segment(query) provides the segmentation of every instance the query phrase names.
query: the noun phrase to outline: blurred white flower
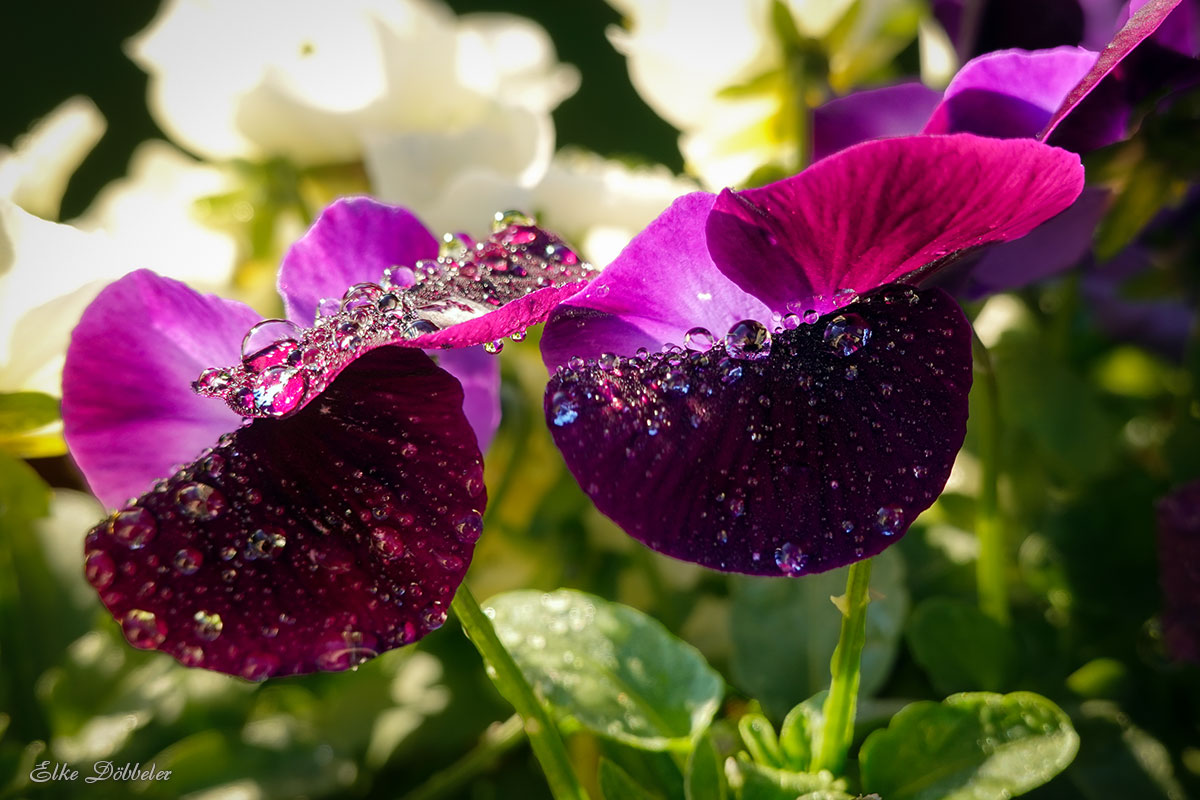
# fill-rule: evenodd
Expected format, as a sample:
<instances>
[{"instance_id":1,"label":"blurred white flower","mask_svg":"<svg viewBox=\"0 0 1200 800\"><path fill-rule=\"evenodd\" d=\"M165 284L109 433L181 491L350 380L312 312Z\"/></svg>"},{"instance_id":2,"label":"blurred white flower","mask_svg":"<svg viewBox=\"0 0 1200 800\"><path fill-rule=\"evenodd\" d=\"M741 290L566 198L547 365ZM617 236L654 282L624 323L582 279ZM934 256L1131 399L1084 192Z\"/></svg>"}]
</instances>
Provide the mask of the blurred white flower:
<instances>
[{"instance_id":1,"label":"blurred white flower","mask_svg":"<svg viewBox=\"0 0 1200 800\"><path fill-rule=\"evenodd\" d=\"M550 111L578 86L575 68L559 63L547 33L532 21L505 14L454 15L442 4L425 0L346 0L336 3L313 0L167 0L149 28L130 41L130 54L150 75L150 110L173 140L205 158L263 160L281 156L302 167L363 160L378 191L422 213L444 187L468 172L478 172L528 185L542 174L555 147Z\"/></svg>"},{"instance_id":2,"label":"blurred white flower","mask_svg":"<svg viewBox=\"0 0 1200 800\"><path fill-rule=\"evenodd\" d=\"M774 0L607 0L624 16L626 28L610 28L609 37L616 49L626 56L633 86L653 110L681 131L680 147L689 170L711 189L742 184L761 166L790 170L797 167L801 148L800 115L822 99L823 86L800 84L810 54L795 48L796 37L808 40L807 47L819 46L828 59L828 82L835 91L845 91L872 74L915 36L921 6L918 0L788 0L780 5Z\"/></svg>"},{"instance_id":3,"label":"blurred white flower","mask_svg":"<svg viewBox=\"0 0 1200 800\"><path fill-rule=\"evenodd\" d=\"M12 149L0 146L0 199L7 200L31 213L46 219L58 218L61 201L71 176L103 135L106 125L105 119L90 99L78 96L65 101L44 118L35 123L28 133L18 138Z\"/></svg>"}]
</instances>

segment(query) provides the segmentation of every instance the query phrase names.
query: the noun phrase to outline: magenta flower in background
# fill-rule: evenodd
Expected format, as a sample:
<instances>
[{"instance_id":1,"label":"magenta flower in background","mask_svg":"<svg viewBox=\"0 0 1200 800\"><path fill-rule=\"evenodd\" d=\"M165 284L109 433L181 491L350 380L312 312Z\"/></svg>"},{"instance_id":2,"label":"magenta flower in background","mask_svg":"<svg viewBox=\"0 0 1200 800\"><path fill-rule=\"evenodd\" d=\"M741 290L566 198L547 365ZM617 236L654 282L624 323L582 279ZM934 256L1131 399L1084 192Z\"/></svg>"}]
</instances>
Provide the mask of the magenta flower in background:
<instances>
[{"instance_id":1,"label":"magenta flower in background","mask_svg":"<svg viewBox=\"0 0 1200 800\"><path fill-rule=\"evenodd\" d=\"M117 512L93 529L86 538L86 576L134 646L163 650L186 664L254 678L351 667L380 652L416 640L439 625L470 561L486 502L481 453L498 424L498 368L479 345L516 334L543 318L556 299L578 291L588 270L562 242L521 219L503 219L486 242L453 241L440 258L438 241L407 211L359 198L334 203L284 257L278 280L289 320L262 321L248 308L142 270L108 286L87 309L73 335L64 370L63 418L70 450L95 494ZM434 361L422 347L467 348L439 351Z\"/></svg>"},{"instance_id":2,"label":"magenta flower in background","mask_svg":"<svg viewBox=\"0 0 1200 800\"><path fill-rule=\"evenodd\" d=\"M864 143L815 164L796 176L756 190L685 195L640 234L595 281L552 313L542 338L543 359L555 373L547 389L545 407L549 427L572 472L600 509L633 537L668 555L723 570L763 575L798 575L831 569L874 555L899 538L942 489L965 433L971 372L971 328L957 305L943 290L915 288L942 267L976 248L1018 238L1069 206L1083 187L1083 170L1076 155L1035 142L954 135L886 139Z\"/></svg>"},{"instance_id":3,"label":"magenta flower in background","mask_svg":"<svg viewBox=\"0 0 1200 800\"><path fill-rule=\"evenodd\" d=\"M1194 481L1180 487L1158 502L1158 539L1161 582L1164 594L1164 607L1162 617L1163 631L1168 649L1175 658L1200 663L1200 481Z\"/></svg>"}]
</instances>

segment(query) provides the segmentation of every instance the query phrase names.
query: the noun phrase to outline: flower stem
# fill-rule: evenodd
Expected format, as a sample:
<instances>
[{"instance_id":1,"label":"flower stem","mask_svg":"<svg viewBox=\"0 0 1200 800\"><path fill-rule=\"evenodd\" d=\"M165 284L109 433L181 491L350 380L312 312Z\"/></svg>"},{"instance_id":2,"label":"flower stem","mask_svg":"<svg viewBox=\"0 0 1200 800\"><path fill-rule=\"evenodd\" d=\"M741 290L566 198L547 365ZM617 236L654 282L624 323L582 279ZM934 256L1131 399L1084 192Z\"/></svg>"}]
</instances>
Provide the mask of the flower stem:
<instances>
[{"instance_id":1,"label":"flower stem","mask_svg":"<svg viewBox=\"0 0 1200 800\"><path fill-rule=\"evenodd\" d=\"M831 686L823 708L824 722L812 771L829 770L835 775L842 774L853 735L860 676L861 656L865 641L867 607L869 603L869 584L872 565L869 559L851 565L848 574L846 592L838 605L843 615L838 642L831 661Z\"/></svg>"},{"instance_id":2,"label":"flower stem","mask_svg":"<svg viewBox=\"0 0 1200 800\"><path fill-rule=\"evenodd\" d=\"M453 794L476 776L492 767L500 757L525 739L523 720L519 714L515 714L507 720L492 725L484 734L478 745L451 766L433 775L418 788L404 796L403 800L436 800Z\"/></svg>"},{"instance_id":3,"label":"flower stem","mask_svg":"<svg viewBox=\"0 0 1200 800\"><path fill-rule=\"evenodd\" d=\"M587 800L587 795L571 766L566 748L558 729L511 656L500 641L490 621L464 583L455 595L451 605L464 631L483 657L489 676L499 691L513 706L524 721L524 729L535 755L540 763L555 800Z\"/></svg>"},{"instance_id":4,"label":"flower stem","mask_svg":"<svg viewBox=\"0 0 1200 800\"><path fill-rule=\"evenodd\" d=\"M998 392L995 374L989 353L978 337L973 335L973 350L975 370L977 378L973 409L978 424L979 438L979 454L982 470L980 491L977 501L975 517L976 534L979 541L979 553L976 564L978 594L980 610L1002 624L1007 624L1010 620L1007 581L1007 546L998 501L998 484L1000 469L1000 444L1001 426L998 404Z\"/></svg>"}]
</instances>

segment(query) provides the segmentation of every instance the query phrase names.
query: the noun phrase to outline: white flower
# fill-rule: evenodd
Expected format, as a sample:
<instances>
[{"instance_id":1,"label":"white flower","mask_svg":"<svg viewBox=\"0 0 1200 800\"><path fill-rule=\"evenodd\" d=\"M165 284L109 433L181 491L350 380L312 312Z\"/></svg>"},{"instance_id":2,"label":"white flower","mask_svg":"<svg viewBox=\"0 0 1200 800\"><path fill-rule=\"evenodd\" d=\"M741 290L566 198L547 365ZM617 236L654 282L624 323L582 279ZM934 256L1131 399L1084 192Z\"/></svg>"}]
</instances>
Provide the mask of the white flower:
<instances>
[{"instance_id":1,"label":"white flower","mask_svg":"<svg viewBox=\"0 0 1200 800\"><path fill-rule=\"evenodd\" d=\"M468 173L481 172L528 185L541 176L555 147L550 111L577 87L578 76L573 67L559 63L546 31L528 20L504 14L477 14L457 18L443 5L422 0L168 0L150 27L131 42L130 54L150 75L150 106L155 118L176 142L208 159L284 157L301 166L363 161L378 192L423 213L444 187Z\"/></svg>"},{"instance_id":2,"label":"white flower","mask_svg":"<svg viewBox=\"0 0 1200 800\"><path fill-rule=\"evenodd\" d=\"M90 99L76 96L66 101L33 126L29 132L17 140L13 149L0 146L0 198L11 202L31 213L50 220L58 217L61 200L71 176L102 136L106 126L104 118Z\"/></svg>"}]
</instances>

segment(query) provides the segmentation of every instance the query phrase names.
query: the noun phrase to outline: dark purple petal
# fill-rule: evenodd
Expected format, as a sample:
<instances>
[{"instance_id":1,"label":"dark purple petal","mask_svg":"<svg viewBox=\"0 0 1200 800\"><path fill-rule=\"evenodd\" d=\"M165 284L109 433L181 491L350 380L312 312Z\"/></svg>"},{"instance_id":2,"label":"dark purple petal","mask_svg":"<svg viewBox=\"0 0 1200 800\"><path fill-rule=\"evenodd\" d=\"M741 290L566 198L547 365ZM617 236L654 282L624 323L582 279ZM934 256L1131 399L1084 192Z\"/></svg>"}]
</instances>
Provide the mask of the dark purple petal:
<instances>
[{"instance_id":1,"label":"dark purple petal","mask_svg":"<svg viewBox=\"0 0 1200 800\"><path fill-rule=\"evenodd\" d=\"M1066 116L1099 85L1103 78L1113 71L1122 60L1139 44L1156 30L1170 12L1179 4L1180 0L1150 0L1134 14L1101 53L1096 63L1068 94L1037 137L1042 140L1048 139Z\"/></svg>"},{"instance_id":2,"label":"dark purple petal","mask_svg":"<svg viewBox=\"0 0 1200 800\"><path fill-rule=\"evenodd\" d=\"M632 536L660 552L717 569L761 575L797 575L823 571L874 555L896 540L941 491L964 437L971 372L970 327L956 303L943 291L891 286L874 291L838 312L775 335L769 347L734 358L735 347L720 343L707 352L678 353L584 365L556 373L547 389L545 408L550 430L571 471L599 508Z\"/></svg>"},{"instance_id":3,"label":"dark purple petal","mask_svg":"<svg viewBox=\"0 0 1200 800\"><path fill-rule=\"evenodd\" d=\"M920 133L941 99L938 92L919 83L907 83L894 86L862 91L830 101L813 111L813 159L818 160L855 144L872 139Z\"/></svg>"},{"instance_id":4,"label":"dark purple petal","mask_svg":"<svg viewBox=\"0 0 1200 800\"><path fill-rule=\"evenodd\" d=\"M893 281L919 281L964 252L984 245L1018 238L1069 206L1083 188L1083 169L1077 155L1028 140L999 140L958 133L951 136L914 136L866 142L819 161L798 175L764 187L740 192L725 190L717 199L707 225L708 246L715 265L745 291L757 297L778 313L825 312L843 305L853 295Z\"/></svg>"},{"instance_id":5,"label":"dark purple petal","mask_svg":"<svg viewBox=\"0 0 1200 800\"><path fill-rule=\"evenodd\" d=\"M235 429L241 420L221 403L195 395L190 385L207 365L237 360L243 334L260 316L242 304L193 291L185 285L144 270L132 273L107 286L84 312L68 347L63 375L63 430L72 454L93 492L110 508L144 492L156 480L193 460L221 434Z\"/></svg>"},{"instance_id":6,"label":"dark purple petal","mask_svg":"<svg viewBox=\"0 0 1200 800\"><path fill-rule=\"evenodd\" d=\"M963 66L946 89L943 101L933 111L922 131L934 134L964 132L1000 138L1035 137L1042 129L1070 91L1096 62L1099 54L1075 47L1060 47L1054 49L1034 52L1010 50L991 53L974 59Z\"/></svg>"},{"instance_id":7,"label":"dark purple petal","mask_svg":"<svg viewBox=\"0 0 1200 800\"><path fill-rule=\"evenodd\" d=\"M687 331L700 326L722 337L732 324L746 318L770 319L770 310L741 290L714 266L705 239L706 222L716 197L709 193L695 192L678 199L634 239L588 287L557 308L551 316L541 339L542 356L550 370L574 357L595 358L604 353L632 355L641 347L656 353L666 343L682 345Z\"/></svg>"},{"instance_id":8,"label":"dark purple petal","mask_svg":"<svg viewBox=\"0 0 1200 800\"><path fill-rule=\"evenodd\" d=\"M412 267L420 260L437 258L438 242L416 217L405 209L384 204L365 197L338 199L325 209L304 236L292 245L283 259L278 276L278 289L284 300L287 317L303 326L311 325L316 315L319 301L329 298L338 299L350 287L358 283L380 282L386 270L394 266Z\"/></svg>"},{"instance_id":9,"label":"dark purple petal","mask_svg":"<svg viewBox=\"0 0 1200 800\"><path fill-rule=\"evenodd\" d=\"M385 650L412 642L440 625L472 555L486 501L481 458L474 435L463 414L459 383L418 350L387 347L369 352L344 371L319 399L286 420L257 420L221 438L214 449L93 529L86 538L86 574L133 646L167 652L183 663L259 680L270 676L349 668Z\"/></svg>"},{"instance_id":10,"label":"dark purple petal","mask_svg":"<svg viewBox=\"0 0 1200 800\"><path fill-rule=\"evenodd\" d=\"M1195 481L1179 488L1158 503L1158 535L1161 582L1164 594L1163 629L1168 648L1175 658L1200 663L1200 481Z\"/></svg>"},{"instance_id":11,"label":"dark purple petal","mask_svg":"<svg viewBox=\"0 0 1200 800\"><path fill-rule=\"evenodd\" d=\"M1127 248L1107 263L1091 265L1084 273L1080 288L1088 308L1101 329L1115 340L1135 343L1159 353L1177 362L1182 362L1198 318L1195 304L1182 296L1151 298L1131 298L1124 290L1125 284L1154 268L1150 253L1141 246L1135 245Z\"/></svg>"},{"instance_id":12,"label":"dark purple petal","mask_svg":"<svg viewBox=\"0 0 1200 800\"><path fill-rule=\"evenodd\" d=\"M1073 205L1020 239L999 245L985 252L979 261L970 271L967 285L956 293L969 299L978 299L988 295L1026 286L1076 266L1090 251L1095 230L1107 207L1108 193L1100 189L1085 189Z\"/></svg>"},{"instance_id":13,"label":"dark purple petal","mask_svg":"<svg viewBox=\"0 0 1200 800\"><path fill-rule=\"evenodd\" d=\"M1190 58L1200 57L1200 4L1193 2L1182 2L1169 14L1153 35L1153 39L1158 45ZM1130 11L1136 13L1148 0L1134 0L1130 4Z\"/></svg>"}]
</instances>

